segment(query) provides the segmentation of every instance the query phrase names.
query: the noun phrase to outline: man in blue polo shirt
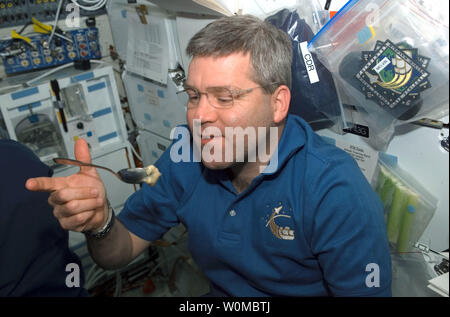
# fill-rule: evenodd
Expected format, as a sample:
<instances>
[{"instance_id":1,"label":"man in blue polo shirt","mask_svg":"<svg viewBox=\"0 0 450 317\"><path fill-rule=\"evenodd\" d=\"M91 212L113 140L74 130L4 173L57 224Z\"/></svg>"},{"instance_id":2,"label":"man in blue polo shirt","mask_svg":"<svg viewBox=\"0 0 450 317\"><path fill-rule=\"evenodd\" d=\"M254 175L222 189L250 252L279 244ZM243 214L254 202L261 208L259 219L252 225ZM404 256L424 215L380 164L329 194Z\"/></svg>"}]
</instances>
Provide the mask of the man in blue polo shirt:
<instances>
[{"instance_id":1,"label":"man in blue polo shirt","mask_svg":"<svg viewBox=\"0 0 450 317\"><path fill-rule=\"evenodd\" d=\"M154 187L145 185L128 199L118 219L114 220L114 212L107 206L105 189L95 169L82 167L79 173L65 178L34 178L27 183L28 189L52 191L49 201L63 228L85 232L92 258L104 268L117 268L127 264L170 228L182 222L189 230L189 247L194 259L211 281L211 294L230 296L391 296L391 264L381 202L363 176L354 160L346 153L322 141L300 117L287 115L290 101L291 45L287 35L270 25L250 16L234 16L220 19L208 25L191 39L186 52L193 56L184 90L188 93L187 118L189 129L181 127L174 134L178 137L156 164L162 175ZM79 160L90 161L89 151L84 139L75 143L75 155ZM243 142L238 142L239 135L243 137Z\"/></svg>"}]
</instances>

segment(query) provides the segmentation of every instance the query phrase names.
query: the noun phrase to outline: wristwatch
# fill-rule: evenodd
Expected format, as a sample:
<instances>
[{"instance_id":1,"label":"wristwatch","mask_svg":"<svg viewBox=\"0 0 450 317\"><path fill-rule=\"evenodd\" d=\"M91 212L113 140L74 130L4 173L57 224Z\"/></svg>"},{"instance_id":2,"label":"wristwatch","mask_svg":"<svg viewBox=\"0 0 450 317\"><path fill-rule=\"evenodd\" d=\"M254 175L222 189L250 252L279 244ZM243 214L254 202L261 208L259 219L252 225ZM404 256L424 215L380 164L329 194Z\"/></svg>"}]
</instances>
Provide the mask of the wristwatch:
<instances>
[{"instance_id":1,"label":"wristwatch","mask_svg":"<svg viewBox=\"0 0 450 317\"><path fill-rule=\"evenodd\" d=\"M109 200L108 203L108 211L109 209L108 219L106 223L102 228L95 230L83 231L84 234L90 237L92 237L96 239L101 239L105 237L109 232L111 229L115 219L115 215L114 211L110 205Z\"/></svg>"}]
</instances>

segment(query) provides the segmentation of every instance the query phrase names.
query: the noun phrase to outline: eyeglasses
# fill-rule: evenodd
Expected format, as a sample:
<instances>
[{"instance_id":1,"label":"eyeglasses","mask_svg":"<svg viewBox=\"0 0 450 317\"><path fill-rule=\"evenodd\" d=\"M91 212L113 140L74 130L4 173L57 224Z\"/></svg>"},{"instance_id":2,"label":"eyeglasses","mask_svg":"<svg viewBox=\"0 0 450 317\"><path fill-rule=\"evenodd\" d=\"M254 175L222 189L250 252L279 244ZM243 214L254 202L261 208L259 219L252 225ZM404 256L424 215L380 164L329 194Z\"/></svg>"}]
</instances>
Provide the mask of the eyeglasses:
<instances>
[{"instance_id":1,"label":"eyeglasses","mask_svg":"<svg viewBox=\"0 0 450 317\"><path fill-rule=\"evenodd\" d=\"M246 89L235 89L228 87L210 87L206 88L206 92L201 92L195 88L187 86L185 88L182 92L186 92L188 96L188 101L187 108L190 109L195 108L199 105L202 94L206 95L207 99L211 106L219 109L226 108L230 108L234 105L234 101L246 94L247 94L258 88L264 88L266 87L258 86Z\"/></svg>"}]
</instances>

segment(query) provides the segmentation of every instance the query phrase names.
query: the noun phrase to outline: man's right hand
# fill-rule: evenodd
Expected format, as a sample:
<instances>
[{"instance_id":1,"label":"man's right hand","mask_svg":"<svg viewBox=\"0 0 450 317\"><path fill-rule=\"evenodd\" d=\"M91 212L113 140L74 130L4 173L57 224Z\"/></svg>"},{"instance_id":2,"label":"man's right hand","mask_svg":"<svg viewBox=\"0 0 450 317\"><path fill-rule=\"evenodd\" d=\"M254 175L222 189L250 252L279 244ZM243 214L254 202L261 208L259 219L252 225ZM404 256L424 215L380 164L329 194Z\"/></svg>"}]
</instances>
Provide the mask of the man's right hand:
<instances>
[{"instance_id":1,"label":"man's right hand","mask_svg":"<svg viewBox=\"0 0 450 317\"><path fill-rule=\"evenodd\" d=\"M28 179L25 186L29 191L38 191L51 192L48 201L53 208L54 215L58 220L63 229L80 232L94 230L101 228L107 220L108 212L108 207L105 187L95 168L91 167L81 167L78 173L65 177L41 177ZM75 155L76 159L84 162L91 163L91 159L88 146L85 140L80 139L75 142Z\"/></svg>"}]
</instances>

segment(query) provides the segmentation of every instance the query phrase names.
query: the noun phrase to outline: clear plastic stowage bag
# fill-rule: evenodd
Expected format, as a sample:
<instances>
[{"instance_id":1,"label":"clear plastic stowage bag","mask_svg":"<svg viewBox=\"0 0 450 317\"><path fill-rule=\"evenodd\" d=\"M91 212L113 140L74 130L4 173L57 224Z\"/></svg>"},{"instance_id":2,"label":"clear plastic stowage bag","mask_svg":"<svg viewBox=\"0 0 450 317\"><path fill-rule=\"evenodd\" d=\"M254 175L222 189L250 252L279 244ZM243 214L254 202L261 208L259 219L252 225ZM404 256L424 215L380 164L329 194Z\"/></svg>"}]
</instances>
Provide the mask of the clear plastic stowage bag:
<instances>
[{"instance_id":1,"label":"clear plastic stowage bag","mask_svg":"<svg viewBox=\"0 0 450 317\"><path fill-rule=\"evenodd\" d=\"M354 106L360 113L375 136L373 143L374 147L380 150L385 150L394 132L396 126L426 117L440 118L448 114L449 88L449 47L448 0L351 0L320 30L310 42L308 47L331 72L336 81L341 103Z\"/></svg>"},{"instance_id":2,"label":"clear plastic stowage bag","mask_svg":"<svg viewBox=\"0 0 450 317\"><path fill-rule=\"evenodd\" d=\"M389 161L384 156L380 156L378 168L372 181L372 185L378 195L383 203L386 223L388 239L395 248L397 252L409 252L415 249L415 245L420 239L423 233L429 224L437 208L438 199L435 197L414 178L414 176L402 169L395 163Z\"/></svg>"}]
</instances>

